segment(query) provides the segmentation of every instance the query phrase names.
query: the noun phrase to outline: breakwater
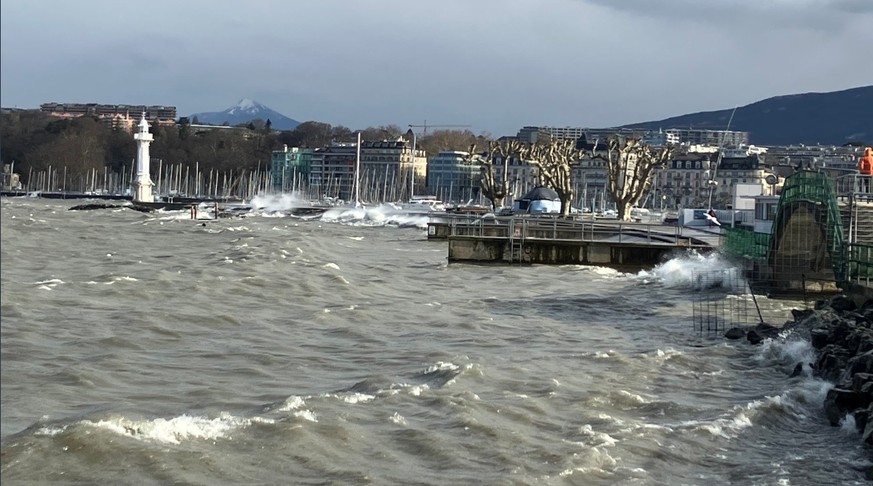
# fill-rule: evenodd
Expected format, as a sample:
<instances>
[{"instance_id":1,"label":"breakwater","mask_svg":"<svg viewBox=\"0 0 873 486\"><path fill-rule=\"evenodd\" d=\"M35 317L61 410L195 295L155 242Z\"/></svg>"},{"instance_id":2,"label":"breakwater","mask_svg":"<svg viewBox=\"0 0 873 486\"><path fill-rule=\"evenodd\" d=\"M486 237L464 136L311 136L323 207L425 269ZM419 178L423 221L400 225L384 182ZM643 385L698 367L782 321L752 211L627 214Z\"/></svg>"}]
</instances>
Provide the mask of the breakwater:
<instances>
[{"instance_id":1,"label":"breakwater","mask_svg":"<svg viewBox=\"0 0 873 486\"><path fill-rule=\"evenodd\" d=\"M873 446L873 300L862 296L853 298L839 294L830 299L817 302L813 309L792 311L794 319L780 328L764 324L747 329L733 328L726 333L726 337L734 339L744 337L752 344L761 344L766 338L779 339L801 338L809 341L816 352L814 362L797 362L791 371L791 377L808 374L834 384L827 392L822 405L829 425L855 429L867 446ZM873 480L873 466L866 470L867 478Z\"/></svg>"}]
</instances>

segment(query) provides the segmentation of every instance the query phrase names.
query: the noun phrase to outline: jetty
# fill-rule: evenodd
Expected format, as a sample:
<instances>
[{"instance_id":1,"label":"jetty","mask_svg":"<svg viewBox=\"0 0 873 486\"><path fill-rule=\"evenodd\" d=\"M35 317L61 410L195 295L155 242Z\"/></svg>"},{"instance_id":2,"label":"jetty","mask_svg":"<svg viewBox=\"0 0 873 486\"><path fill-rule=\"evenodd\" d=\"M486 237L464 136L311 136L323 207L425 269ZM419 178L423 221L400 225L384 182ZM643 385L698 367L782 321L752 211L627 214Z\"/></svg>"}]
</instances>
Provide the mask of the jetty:
<instances>
[{"instance_id":1,"label":"jetty","mask_svg":"<svg viewBox=\"0 0 873 486\"><path fill-rule=\"evenodd\" d=\"M706 253L719 246L721 235L718 227L708 230L662 224L629 222L613 220L582 220L566 219L554 216L497 216L443 215L431 218L428 224L428 239L439 239L448 241L448 262L523 264L571 264L607 266L619 269L639 269L650 268L678 253L693 250Z\"/></svg>"}]
</instances>

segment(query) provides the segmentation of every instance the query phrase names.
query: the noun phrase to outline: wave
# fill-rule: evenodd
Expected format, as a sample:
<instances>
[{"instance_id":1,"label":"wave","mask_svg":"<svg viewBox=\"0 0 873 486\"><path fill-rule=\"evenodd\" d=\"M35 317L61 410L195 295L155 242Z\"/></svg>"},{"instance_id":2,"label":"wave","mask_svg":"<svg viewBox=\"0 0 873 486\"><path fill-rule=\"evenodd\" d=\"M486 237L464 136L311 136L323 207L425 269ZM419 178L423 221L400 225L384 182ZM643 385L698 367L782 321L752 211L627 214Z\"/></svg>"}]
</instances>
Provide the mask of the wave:
<instances>
[{"instance_id":1,"label":"wave","mask_svg":"<svg viewBox=\"0 0 873 486\"><path fill-rule=\"evenodd\" d=\"M651 283L658 282L669 288L689 288L695 290L705 290L711 288L721 288L733 290L740 290L745 288L745 282L741 277L741 270L734 265L717 252L702 254L694 251L672 259L657 266L649 271L641 271L634 276L644 283Z\"/></svg>"}]
</instances>

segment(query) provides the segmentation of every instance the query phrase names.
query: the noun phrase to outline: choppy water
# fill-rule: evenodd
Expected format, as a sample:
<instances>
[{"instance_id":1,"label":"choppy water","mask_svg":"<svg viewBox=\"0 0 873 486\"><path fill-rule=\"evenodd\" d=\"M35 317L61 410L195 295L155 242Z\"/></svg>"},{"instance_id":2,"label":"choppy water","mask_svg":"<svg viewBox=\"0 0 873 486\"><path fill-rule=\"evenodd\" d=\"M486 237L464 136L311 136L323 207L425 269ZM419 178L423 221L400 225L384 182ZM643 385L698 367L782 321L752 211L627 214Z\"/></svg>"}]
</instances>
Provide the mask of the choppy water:
<instances>
[{"instance_id":1,"label":"choppy water","mask_svg":"<svg viewBox=\"0 0 873 486\"><path fill-rule=\"evenodd\" d=\"M119 484L769 484L859 484L872 457L851 427L829 427L820 406L829 385L808 376L788 378L795 364L813 355L807 342L789 340L755 347L693 332L689 273L692 268L725 266L716 258L686 257L635 275L595 267L447 265L445 242L426 241L425 218L377 211L336 211L311 221L269 212L203 223L189 220L187 212L145 214L127 209L67 212L76 201L2 199L2 484L53 482ZM762 301L778 319L792 303Z\"/></svg>"}]
</instances>

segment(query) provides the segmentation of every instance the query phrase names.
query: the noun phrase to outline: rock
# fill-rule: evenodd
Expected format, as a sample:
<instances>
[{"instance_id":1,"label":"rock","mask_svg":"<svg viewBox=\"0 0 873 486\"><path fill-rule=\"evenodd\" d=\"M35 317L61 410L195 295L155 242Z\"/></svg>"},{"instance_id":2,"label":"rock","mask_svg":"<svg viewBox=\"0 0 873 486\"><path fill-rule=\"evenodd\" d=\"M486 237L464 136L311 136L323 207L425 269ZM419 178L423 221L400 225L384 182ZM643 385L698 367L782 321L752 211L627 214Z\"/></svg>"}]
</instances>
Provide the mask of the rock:
<instances>
[{"instance_id":1,"label":"rock","mask_svg":"<svg viewBox=\"0 0 873 486\"><path fill-rule=\"evenodd\" d=\"M857 308L855 302L844 295L839 295L832 298L830 302L830 307L835 310L839 312L845 311L849 311L853 310Z\"/></svg>"},{"instance_id":2,"label":"rock","mask_svg":"<svg viewBox=\"0 0 873 486\"><path fill-rule=\"evenodd\" d=\"M811 345L816 349L821 349L830 344L830 335L827 329L821 328L817 328L810 331Z\"/></svg>"},{"instance_id":3,"label":"rock","mask_svg":"<svg viewBox=\"0 0 873 486\"><path fill-rule=\"evenodd\" d=\"M854 356L849 359L846 366L849 376L853 377L857 374L864 374L873 373L873 351L869 351L863 354Z\"/></svg>"},{"instance_id":4,"label":"rock","mask_svg":"<svg viewBox=\"0 0 873 486\"><path fill-rule=\"evenodd\" d=\"M866 426L869 420L869 415L870 411L869 408L859 408L861 409L856 409L853 415L855 421L855 425L857 430L862 433L866 430Z\"/></svg>"},{"instance_id":5,"label":"rock","mask_svg":"<svg viewBox=\"0 0 873 486\"><path fill-rule=\"evenodd\" d=\"M853 391L839 388L835 388L828 391L824 404L825 413L831 425L836 426L840 424L845 415L858 409L861 405L862 400L859 393Z\"/></svg>"},{"instance_id":6,"label":"rock","mask_svg":"<svg viewBox=\"0 0 873 486\"><path fill-rule=\"evenodd\" d=\"M862 438L864 442L868 444L873 445L873 420L870 420L871 415L873 415L873 404L867 408L868 415L868 419L862 433Z\"/></svg>"},{"instance_id":7,"label":"rock","mask_svg":"<svg viewBox=\"0 0 873 486\"><path fill-rule=\"evenodd\" d=\"M752 329L747 332L746 337L750 344L755 345L759 344L763 341L764 337L759 334L755 329Z\"/></svg>"},{"instance_id":8,"label":"rock","mask_svg":"<svg viewBox=\"0 0 873 486\"><path fill-rule=\"evenodd\" d=\"M121 207L113 204L99 203L87 203L89 204L76 205L68 209L72 211L77 210L87 210L108 209Z\"/></svg>"},{"instance_id":9,"label":"rock","mask_svg":"<svg viewBox=\"0 0 873 486\"><path fill-rule=\"evenodd\" d=\"M800 310L793 308L791 312L795 322L801 322L815 314L814 310L810 309Z\"/></svg>"},{"instance_id":10,"label":"rock","mask_svg":"<svg viewBox=\"0 0 873 486\"><path fill-rule=\"evenodd\" d=\"M760 344L765 339L769 338L773 339L778 338L780 332L781 332L780 328L775 327L764 323L759 323L754 328L750 329L746 332L746 337L749 342L754 345Z\"/></svg>"},{"instance_id":11,"label":"rock","mask_svg":"<svg viewBox=\"0 0 873 486\"><path fill-rule=\"evenodd\" d=\"M803 369L803 363L797 363L790 377L796 377L802 375Z\"/></svg>"},{"instance_id":12,"label":"rock","mask_svg":"<svg viewBox=\"0 0 873 486\"><path fill-rule=\"evenodd\" d=\"M869 373L856 373L852 378L852 384L851 388L855 391L861 393L865 393L864 388L869 385L873 385L873 374Z\"/></svg>"},{"instance_id":13,"label":"rock","mask_svg":"<svg viewBox=\"0 0 873 486\"><path fill-rule=\"evenodd\" d=\"M728 339L740 339L746 336L746 332L743 328L739 327L733 327L725 332L724 337Z\"/></svg>"},{"instance_id":14,"label":"rock","mask_svg":"<svg viewBox=\"0 0 873 486\"><path fill-rule=\"evenodd\" d=\"M847 350L840 346L833 344L827 344L821 351L815 364L816 374L824 379L832 382L836 382L842 374L848 362L850 356Z\"/></svg>"},{"instance_id":15,"label":"rock","mask_svg":"<svg viewBox=\"0 0 873 486\"><path fill-rule=\"evenodd\" d=\"M777 338L782 329L764 323L760 323L755 326L754 330L758 332L762 336L766 338Z\"/></svg>"},{"instance_id":16,"label":"rock","mask_svg":"<svg viewBox=\"0 0 873 486\"><path fill-rule=\"evenodd\" d=\"M137 205L135 204L131 206L130 205L130 209L141 212L146 213L150 213L156 210L152 207L148 206Z\"/></svg>"}]
</instances>

